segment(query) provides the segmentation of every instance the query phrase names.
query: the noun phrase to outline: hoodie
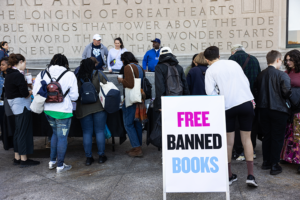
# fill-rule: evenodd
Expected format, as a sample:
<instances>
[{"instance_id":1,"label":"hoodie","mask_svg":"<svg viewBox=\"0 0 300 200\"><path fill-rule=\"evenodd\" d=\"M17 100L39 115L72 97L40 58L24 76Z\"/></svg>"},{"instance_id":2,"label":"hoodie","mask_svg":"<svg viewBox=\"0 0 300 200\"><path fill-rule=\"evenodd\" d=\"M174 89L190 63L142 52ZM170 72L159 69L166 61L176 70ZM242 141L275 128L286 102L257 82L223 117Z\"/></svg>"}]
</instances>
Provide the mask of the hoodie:
<instances>
[{"instance_id":1,"label":"hoodie","mask_svg":"<svg viewBox=\"0 0 300 200\"><path fill-rule=\"evenodd\" d=\"M64 99L64 101L60 103L45 103L44 107L44 111L53 111L63 113L71 113L73 112L73 108L72 101L76 101L78 99L79 95L78 91L77 80L73 72L70 71L65 74L59 81L60 85L61 85L63 94L65 94L68 89L70 89L70 90ZM57 79L66 69L66 68L61 66L55 65L48 67L48 69L50 74L53 79ZM38 83L34 85L33 91L33 95L37 94L41 87L41 74L40 72L37 76L35 82ZM43 78L44 82L45 80L48 85L50 83L50 79L48 75L46 73Z\"/></svg>"},{"instance_id":2,"label":"hoodie","mask_svg":"<svg viewBox=\"0 0 300 200\"><path fill-rule=\"evenodd\" d=\"M183 68L180 66L178 61L174 55L170 53L167 54L162 55L159 57L159 61L155 69L155 85L156 97L154 103L154 107L155 111L161 109L161 96L165 96L166 94L166 79L168 71L168 66L163 63L167 63L171 65L176 67L183 86L183 95L188 95L190 94L188 86L184 72Z\"/></svg>"}]
</instances>

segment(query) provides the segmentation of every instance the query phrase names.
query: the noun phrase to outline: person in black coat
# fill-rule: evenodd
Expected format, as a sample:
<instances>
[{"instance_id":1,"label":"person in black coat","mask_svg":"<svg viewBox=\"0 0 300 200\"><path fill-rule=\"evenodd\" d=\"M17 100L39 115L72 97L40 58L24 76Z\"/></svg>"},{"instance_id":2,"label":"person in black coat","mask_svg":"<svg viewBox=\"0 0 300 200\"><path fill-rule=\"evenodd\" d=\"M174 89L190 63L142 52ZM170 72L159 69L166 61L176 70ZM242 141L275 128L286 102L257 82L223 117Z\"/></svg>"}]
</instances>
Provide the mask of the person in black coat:
<instances>
[{"instance_id":1,"label":"person in black coat","mask_svg":"<svg viewBox=\"0 0 300 200\"><path fill-rule=\"evenodd\" d=\"M193 61L195 65L189 72L186 78L189 89L191 95L206 95L205 86L205 73L208 68L207 66L208 64L205 59L203 52L201 52L201 53L197 55Z\"/></svg>"},{"instance_id":2,"label":"person in black coat","mask_svg":"<svg viewBox=\"0 0 300 200\"><path fill-rule=\"evenodd\" d=\"M27 154L32 154L34 146L33 141L32 116L30 111L31 97L32 92L28 90L28 86L24 76L24 71L26 67L26 61L24 57L20 54L11 54L8 60L9 68L5 71L7 72L5 80L5 95L7 98L7 102L11 111L15 117L14 147L15 157L13 164L16 165L20 165L21 168L29 166L36 165L40 164L40 162L31 160L27 158Z\"/></svg>"},{"instance_id":3,"label":"person in black coat","mask_svg":"<svg viewBox=\"0 0 300 200\"><path fill-rule=\"evenodd\" d=\"M187 83L183 68L180 66L178 61L174 55L173 55L171 50L169 47L165 47L161 49L161 51L158 64L155 68L155 89L156 97L154 103L154 110L156 111L160 110L161 112L161 98L162 96L166 96L166 88L167 90L166 83L166 78L168 74L168 66L163 63L167 63L172 66L175 66L178 72L183 89L183 95L188 95L190 94Z\"/></svg>"},{"instance_id":4,"label":"person in black coat","mask_svg":"<svg viewBox=\"0 0 300 200\"><path fill-rule=\"evenodd\" d=\"M281 53L273 50L267 54L267 62L269 66L259 74L254 84L254 91L253 91L256 101L256 106L259 110L258 112L261 126L263 133L264 137L262 142L263 154L263 160L262 169L265 170L271 169L270 174L274 175L278 174L282 172L282 168L278 163L280 160L280 154L283 146L286 126L291 111L289 106L287 102L291 94L291 81L289 77L286 73L279 70L282 63L281 57Z\"/></svg>"}]
</instances>

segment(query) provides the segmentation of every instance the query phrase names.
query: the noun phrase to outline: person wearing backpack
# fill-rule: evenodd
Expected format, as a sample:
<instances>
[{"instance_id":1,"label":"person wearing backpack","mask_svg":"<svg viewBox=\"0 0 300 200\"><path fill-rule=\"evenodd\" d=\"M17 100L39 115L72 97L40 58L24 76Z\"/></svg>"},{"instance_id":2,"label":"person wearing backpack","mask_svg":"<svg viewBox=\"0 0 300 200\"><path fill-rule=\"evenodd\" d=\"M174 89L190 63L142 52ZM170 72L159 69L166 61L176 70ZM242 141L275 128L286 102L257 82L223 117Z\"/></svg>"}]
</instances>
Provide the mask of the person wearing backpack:
<instances>
[{"instance_id":1,"label":"person wearing backpack","mask_svg":"<svg viewBox=\"0 0 300 200\"><path fill-rule=\"evenodd\" d=\"M139 103L135 103L130 106L126 107L125 102L124 102L122 107L124 124L127 133L131 144L133 148L126 152L129 156L134 157L139 157L143 156L142 147L141 149L142 143L142 124L140 119L136 119L136 111ZM134 55L130 52L126 52L121 55L121 60L124 66L124 72L123 79L118 77L118 81L123 84L124 89L128 88L130 89L134 88L134 79L139 78L143 81L144 74L142 69L139 65ZM146 95L142 95L144 100ZM141 87L142 89L142 84Z\"/></svg>"},{"instance_id":2,"label":"person wearing backpack","mask_svg":"<svg viewBox=\"0 0 300 200\"><path fill-rule=\"evenodd\" d=\"M69 71L69 64L67 58L62 54L57 54L53 56L53 57L48 68L37 75L34 86L33 91L34 96L39 92L40 88L40 82L44 80L47 84L47 97L46 101L44 105L44 112L53 130L53 134L51 140L51 151L50 156L49 169L56 169L57 173L62 173L71 169L73 167L70 165L66 165L64 161L68 143L67 139L73 115L73 107L72 102L77 100L79 95L78 92L77 80L73 72Z\"/></svg>"},{"instance_id":3,"label":"person wearing backpack","mask_svg":"<svg viewBox=\"0 0 300 200\"><path fill-rule=\"evenodd\" d=\"M205 75L206 71L208 68L207 66L208 64L205 59L203 52L201 52L201 53L197 55L193 61L195 65L189 72L187 76L187 81L191 95L206 95L205 88Z\"/></svg>"},{"instance_id":4,"label":"person wearing backpack","mask_svg":"<svg viewBox=\"0 0 300 200\"><path fill-rule=\"evenodd\" d=\"M85 152L86 158L85 166L90 166L94 161L92 154L92 137L94 132L96 136L96 141L98 149L98 153L99 157L98 163L103 164L107 159L104 153L105 153L105 126L107 118L107 113L100 102L98 95L100 91L100 82L106 84L107 77L103 77L106 76L95 69L95 64L92 59L88 58L81 61L80 68L78 72L77 77L78 88L80 96L77 101L76 116L80 121L83 133L83 144ZM94 97L90 97L91 94Z\"/></svg>"},{"instance_id":5,"label":"person wearing backpack","mask_svg":"<svg viewBox=\"0 0 300 200\"><path fill-rule=\"evenodd\" d=\"M172 53L171 49L168 47L163 47L161 50L158 64L155 69L155 87L156 97L154 103L154 110L157 111L161 111L161 97L164 96L173 96L188 95L190 94L183 68L180 66L178 61L174 55Z\"/></svg>"}]
</instances>

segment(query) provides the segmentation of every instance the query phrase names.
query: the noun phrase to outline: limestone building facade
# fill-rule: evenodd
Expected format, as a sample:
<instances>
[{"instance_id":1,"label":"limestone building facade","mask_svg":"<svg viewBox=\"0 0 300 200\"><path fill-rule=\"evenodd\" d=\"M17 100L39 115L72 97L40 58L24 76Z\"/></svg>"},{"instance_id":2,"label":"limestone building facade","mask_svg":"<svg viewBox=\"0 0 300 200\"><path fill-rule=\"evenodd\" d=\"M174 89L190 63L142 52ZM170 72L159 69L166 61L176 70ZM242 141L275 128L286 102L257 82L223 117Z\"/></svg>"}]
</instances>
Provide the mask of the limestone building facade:
<instances>
[{"instance_id":1,"label":"limestone building facade","mask_svg":"<svg viewBox=\"0 0 300 200\"><path fill-rule=\"evenodd\" d=\"M97 33L102 36L102 43L109 48L113 48L113 39L118 36L123 39L125 47L132 52L141 60L146 51L152 47L151 40L155 38L160 38L163 46L169 46L180 61L183 66L190 64L192 55L202 51L207 47L213 45L220 47L223 59L227 59L230 54L231 46L237 43L243 44L249 53L258 57L262 68L266 68L265 56L267 52L273 49L285 52L292 48L297 48L300 43L300 26L298 22L300 15L296 12L300 7L300 0L0 0L0 40L8 41L11 52L23 54L27 58L28 68L43 69L55 53L64 53L69 59L72 67L78 66L85 46L91 42L93 35Z\"/></svg>"}]
</instances>

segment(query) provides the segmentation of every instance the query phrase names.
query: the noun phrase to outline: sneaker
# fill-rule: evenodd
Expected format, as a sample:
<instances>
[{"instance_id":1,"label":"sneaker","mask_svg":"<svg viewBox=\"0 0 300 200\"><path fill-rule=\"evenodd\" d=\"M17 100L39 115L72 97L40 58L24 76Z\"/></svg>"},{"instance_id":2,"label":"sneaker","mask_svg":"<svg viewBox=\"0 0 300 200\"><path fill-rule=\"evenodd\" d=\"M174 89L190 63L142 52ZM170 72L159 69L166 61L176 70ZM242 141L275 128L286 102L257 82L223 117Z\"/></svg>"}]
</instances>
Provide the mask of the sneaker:
<instances>
[{"instance_id":1,"label":"sneaker","mask_svg":"<svg viewBox=\"0 0 300 200\"><path fill-rule=\"evenodd\" d=\"M240 154L240 156L235 160L240 161L244 161L245 159L245 157L244 152Z\"/></svg>"},{"instance_id":2,"label":"sneaker","mask_svg":"<svg viewBox=\"0 0 300 200\"><path fill-rule=\"evenodd\" d=\"M101 164L105 163L107 159L108 158L104 155L100 156L99 155L99 159L98 163Z\"/></svg>"},{"instance_id":3,"label":"sneaker","mask_svg":"<svg viewBox=\"0 0 300 200\"><path fill-rule=\"evenodd\" d=\"M23 168L31 166L39 165L40 163L40 161L36 161L28 159L26 161L22 161L21 159L20 164L20 168Z\"/></svg>"},{"instance_id":4,"label":"sneaker","mask_svg":"<svg viewBox=\"0 0 300 200\"><path fill-rule=\"evenodd\" d=\"M256 157L256 152L254 150L253 154L253 158L256 159L257 155Z\"/></svg>"},{"instance_id":5,"label":"sneaker","mask_svg":"<svg viewBox=\"0 0 300 200\"><path fill-rule=\"evenodd\" d=\"M20 165L21 161L22 160L16 160L14 157L13 164L14 165Z\"/></svg>"},{"instance_id":6,"label":"sneaker","mask_svg":"<svg viewBox=\"0 0 300 200\"><path fill-rule=\"evenodd\" d=\"M71 165L66 165L64 162L62 170L61 168L57 168L57 173L62 173L67 171L73 168L72 167Z\"/></svg>"},{"instance_id":7,"label":"sneaker","mask_svg":"<svg viewBox=\"0 0 300 200\"><path fill-rule=\"evenodd\" d=\"M49 164L49 169L51 170L56 168L57 166L56 162L54 163L50 161Z\"/></svg>"},{"instance_id":8,"label":"sneaker","mask_svg":"<svg viewBox=\"0 0 300 200\"><path fill-rule=\"evenodd\" d=\"M255 180L255 177L252 175L248 175L246 182L247 185L251 187L258 187L258 185Z\"/></svg>"},{"instance_id":9,"label":"sneaker","mask_svg":"<svg viewBox=\"0 0 300 200\"><path fill-rule=\"evenodd\" d=\"M51 142L47 142L45 148L49 148L47 149L51 148Z\"/></svg>"},{"instance_id":10,"label":"sneaker","mask_svg":"<svg viewBox=\"0 0 300 200\"><path fill-rule=\"evenodd\" d=\"M232 174L232 175L229 179L229 185L232 185L232 183L238 180L237 177L237 175L236 174Z\"/></svg>"}]
</instances>

